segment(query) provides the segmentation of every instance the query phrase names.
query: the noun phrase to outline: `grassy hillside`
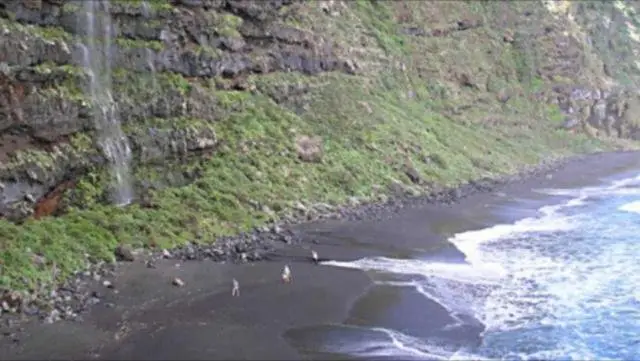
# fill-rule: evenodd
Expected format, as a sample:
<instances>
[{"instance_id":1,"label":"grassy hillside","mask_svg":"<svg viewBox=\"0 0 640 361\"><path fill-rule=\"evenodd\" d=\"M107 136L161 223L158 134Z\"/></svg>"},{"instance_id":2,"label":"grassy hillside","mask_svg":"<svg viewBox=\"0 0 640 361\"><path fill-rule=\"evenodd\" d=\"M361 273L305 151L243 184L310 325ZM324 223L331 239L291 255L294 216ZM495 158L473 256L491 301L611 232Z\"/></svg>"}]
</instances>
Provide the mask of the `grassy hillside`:
<instances>
[{"instance_id":1,"label":"grassy hillside","mask_svg":"<svg viewBox=\"0 0 640 361\"><path fill-rule=\"evenodd\" d=\"M373 201L389 193L389 186L400 182L409 194L423 194L440 185L452 186L479 177L497 177L548 158L627 146L622 141L569 133L558 129L565 119L557 106L542 102L555 85L569 83L597 87L617 81L603 72L603 65L614 50L598 50L598 42L591 48L567 35L563 23L538 2L417 2L357 1L295 3L279 10L280 22L314 36L340 57L348 59L355 73L329 72L311 76L289 71L249 75L243 90L224 90L215 85L225 79L188 79L169 73L146 74L118 73L114 81L120 92L140 97L151 81L191 94L194 83L217 98L216 121L186 117L151 119L125 125L129 136L153 127L182 133L209 127L221 142L214 153L134 167L138 183L151 185L143 203L119 209L103 202L108 179L106 170L96 166L65 194L66 214L17 224L0 220L2 288L33 289L52 280L51 269L56 268L58 280L83 267L88 260L111 260L117 243L164 248L191 242L213 242L217 236L237 233L289 213L299 203L344 204L351 196ZM298 155L295 139L300 136L321 137L323 150L322 162L303 162ZM33 262L33 253L43 256L47 263ZM587 9L590 16L605 10Z\"/></svg>"}]
</instances>

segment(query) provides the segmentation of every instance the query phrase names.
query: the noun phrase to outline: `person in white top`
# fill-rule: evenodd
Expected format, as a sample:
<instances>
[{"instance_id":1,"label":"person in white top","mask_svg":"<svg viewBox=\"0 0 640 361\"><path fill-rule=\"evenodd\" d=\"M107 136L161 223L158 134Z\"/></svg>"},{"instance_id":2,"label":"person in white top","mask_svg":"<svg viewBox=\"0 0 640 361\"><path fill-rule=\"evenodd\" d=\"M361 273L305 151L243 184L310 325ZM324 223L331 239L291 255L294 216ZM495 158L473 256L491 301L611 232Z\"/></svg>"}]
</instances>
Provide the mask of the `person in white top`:
<instances>
[{"instance_id":1,"label":"person in white top","mask_svg":"<svg viewBox=\"0 0 640 361\"><path fill-rule=\"evenodd\" d=\"M290 269L288 265L285 265L283 269L282 276L282 280L286 283L292 282L291 281L291 273Z\"/></svg>"},{"instance_id":2,"label":"person in white top","mask_svg":"<svg viewBox=\"0 0 640 361\"><path fill-rule=\"evenodd\" d=\"M239 286L239 282L234 278L233 280L232 295L234 297L239 296L240 294Z\"/></svg>"}]
</instances>

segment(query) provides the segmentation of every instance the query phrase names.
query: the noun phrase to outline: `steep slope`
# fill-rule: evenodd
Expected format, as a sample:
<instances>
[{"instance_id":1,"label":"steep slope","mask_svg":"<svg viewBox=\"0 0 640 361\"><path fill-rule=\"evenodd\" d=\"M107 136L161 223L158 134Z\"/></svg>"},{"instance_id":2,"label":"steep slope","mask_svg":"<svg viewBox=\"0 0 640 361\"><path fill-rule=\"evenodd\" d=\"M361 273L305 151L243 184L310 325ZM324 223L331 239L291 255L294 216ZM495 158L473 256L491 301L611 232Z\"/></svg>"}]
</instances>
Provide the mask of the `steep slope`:
<instances>
[{"instance_id":1,"label":"steep slope","mask_svg":"<svg viewBox=\"0 0 640 361\"><path fill-rule=\"evenodd\" d=\"M631 145L617 138L636 138L638 98L633 91L640 78L634 57L637 46L635 5L617 2L570 3L445 1L433 2L348 1L340 2L183 0L113 2L110 8L115 34L113 48L113 91L123 129L132 145L138 203L122 209L106 203L110 181L91 116L92 103L85 90L87 75L79 65L85 37L76 24L83 11L78 2L55 0L13 0L0 3L0 106L0 150L2 190L2 263L1 286L24 289L49 281L52 267L60 278L85 265L85 253L92 259L110 259L117 243L166 247L190 241L211 242L218 236L242 231L312 203L342 203L351 198L381 199L393 189L414 195L477 178L498 176L546 158ZM33 253L47 261L33 262Z\"/></svg>"}]
</instances>

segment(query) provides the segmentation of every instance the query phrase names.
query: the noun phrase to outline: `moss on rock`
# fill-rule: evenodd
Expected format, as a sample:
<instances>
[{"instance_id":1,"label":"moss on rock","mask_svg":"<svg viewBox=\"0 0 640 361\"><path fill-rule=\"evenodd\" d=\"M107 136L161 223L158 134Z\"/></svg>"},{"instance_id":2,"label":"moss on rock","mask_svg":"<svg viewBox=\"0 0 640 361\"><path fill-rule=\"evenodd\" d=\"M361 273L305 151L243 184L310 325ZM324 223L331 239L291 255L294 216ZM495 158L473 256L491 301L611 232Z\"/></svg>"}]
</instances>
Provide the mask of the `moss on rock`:
<instances>
[{"instance_id":1,"label":"moss on rock","mask_svg":"<svg viewBox=\"0 0 640 361\"><path fill-rule=\"evenodd\" d=\"M115 44L124 48L136 48L149 49L158 51L163 50L164 46L160 41L153 41L124 38L115 38Z\"/></svg>"}]
</instances>

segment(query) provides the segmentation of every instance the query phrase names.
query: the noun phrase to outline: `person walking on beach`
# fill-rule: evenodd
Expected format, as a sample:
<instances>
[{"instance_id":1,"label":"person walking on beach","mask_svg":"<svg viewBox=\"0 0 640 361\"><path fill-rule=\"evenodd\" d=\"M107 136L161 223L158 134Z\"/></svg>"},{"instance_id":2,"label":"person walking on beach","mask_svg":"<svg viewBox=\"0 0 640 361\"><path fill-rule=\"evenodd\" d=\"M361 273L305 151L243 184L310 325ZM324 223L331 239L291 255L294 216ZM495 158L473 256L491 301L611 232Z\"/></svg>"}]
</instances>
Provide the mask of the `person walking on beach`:
<instances>
[{"instance_id":1,"label":"person walking on beach","mask_svg":"<svg viewBox=\"0 0 640 361\"><path fill-rule=\"evenodd\" d=\"M283 282L288 283L292 282L291 281L291 273L290 269L288 265L285 265L283 269L282 276L282 278Z\"/></svg>"},{"instance_id":2,"label":"person walking on beach","mask_svg":"<svg viewBox=\"0 0 640 361\"><path fill-rule=\"evenodd\" d=\"M234 277L233 282L232 293L232 297L236 297L240 295L239 284L239 283Z\"/></svg>"}]
</instances>

